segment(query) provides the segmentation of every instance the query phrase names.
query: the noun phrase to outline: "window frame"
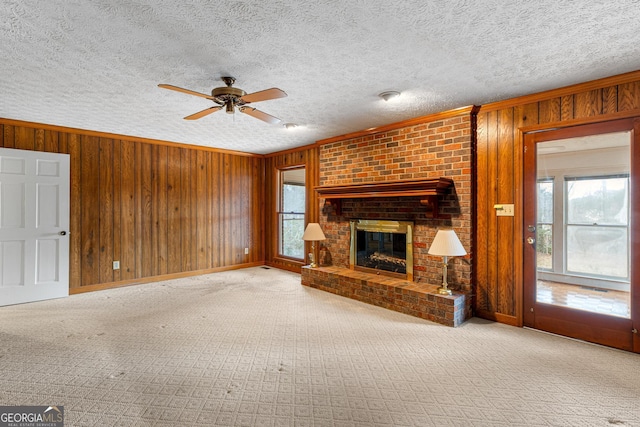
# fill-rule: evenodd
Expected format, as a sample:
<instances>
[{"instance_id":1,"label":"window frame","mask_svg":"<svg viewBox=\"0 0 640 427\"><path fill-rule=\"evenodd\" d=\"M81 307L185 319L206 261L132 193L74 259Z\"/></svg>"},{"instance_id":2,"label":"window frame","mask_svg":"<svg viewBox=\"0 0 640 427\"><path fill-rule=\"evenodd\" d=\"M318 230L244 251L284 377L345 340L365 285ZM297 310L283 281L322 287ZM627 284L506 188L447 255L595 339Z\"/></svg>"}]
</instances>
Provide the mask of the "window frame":
<instances>
[{"instance_id":1,"label":"window frame","mask_svg":"<svg viewBox=\"0 0 640 427\"><path fill-rule=\"evenodd\" d=\"M307 223L307 205L308 207L307 182L308 178L306 165L297 165L285 168L281 168L277 169L276 214L277 229L276 256L282 258L299 262L304 262L306 249L303 241L302 245L302 256L300 257L284 254L283 247L283 215L302 215L303 231ZM283 186L285 185L284 178L284 174L296 170L304 170L304 184L299 185L304 188L304 212L284 211L284 193Z\"/></svg>"}]
</instances>

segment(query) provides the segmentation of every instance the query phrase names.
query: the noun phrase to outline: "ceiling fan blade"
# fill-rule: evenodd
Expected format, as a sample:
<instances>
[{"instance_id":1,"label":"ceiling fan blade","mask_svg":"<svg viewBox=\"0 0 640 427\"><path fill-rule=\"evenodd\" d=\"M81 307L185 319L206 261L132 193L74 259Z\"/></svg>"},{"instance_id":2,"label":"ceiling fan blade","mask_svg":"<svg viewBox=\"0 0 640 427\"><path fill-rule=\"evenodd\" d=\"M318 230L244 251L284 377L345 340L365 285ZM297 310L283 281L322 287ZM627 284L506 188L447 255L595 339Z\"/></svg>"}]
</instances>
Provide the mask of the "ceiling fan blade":
<instances>
[{"instance_id":1,"label":"ceiling fan blade","mask_svg":"<svg viewBox=\"0 0 640 427\"><path fill-rule=\"evenodd\" d=\"M271 88L265 90L244 95L240 99L247 103L256 102L286 97L288 95L280 89L276 88Z\"/></svg>"},{"instance_id":2,"label":"ceiling fan blade","mask_svg":"<svg viewBox=\"0 0 640 427\"><path fill-rule=\"evenodd\" d=\"M196 113L192 114L183 118L186 120L193 120L198 119L215 112L223 108L222 106L216 106L209 108Z\"/></svg>"},{"instance_id":3,"label":"ceiling fan blade","mask_svg":"<svg viewBox=\"0 0 640 427\"><path fill-rule=\"evenodd\" d=\"M253 117L268 123L271 124L276 124L282 120L278 118L263 112L254 108L244 106L239 108L240 112L247 114Z\"/></svg>"},{"instance_id":4,"label":"ceiling fan blade","mask_svg":"<svg viewBox=\"0 0 640 427\"><path fill-rule=\"evenodd\" d=\"M215 99L210 95L205 94L182 88L173 85L163 84L159 84L158 87L176 91L184 93L201 97L206 98L211 100Z\"/></svg>"}]
</instances>

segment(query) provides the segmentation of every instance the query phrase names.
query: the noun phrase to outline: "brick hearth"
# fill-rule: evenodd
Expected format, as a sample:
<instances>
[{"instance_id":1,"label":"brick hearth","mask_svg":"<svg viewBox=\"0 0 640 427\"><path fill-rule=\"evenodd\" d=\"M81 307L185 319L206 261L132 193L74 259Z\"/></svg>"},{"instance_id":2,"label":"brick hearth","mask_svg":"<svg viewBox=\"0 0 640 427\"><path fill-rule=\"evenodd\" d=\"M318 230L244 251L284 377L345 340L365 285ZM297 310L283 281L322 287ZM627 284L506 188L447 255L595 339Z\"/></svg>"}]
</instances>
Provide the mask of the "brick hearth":
<instances>
[{"instance_id":1,"label":"brick hearth","mask_svg":"<svg viewBox=\"0 0 640 427\"><path fill-rule=\"evenodd\" d=\"M325 267L311 268L306 266L302 268L302 284L307 286L403 313L449 326L457 326L463 323L468 316L470 309L470 301L464 294L442 295L437 293L438 285L420 284L400 279L366 273L338 267Z\"/></svg>"}]
</instances>

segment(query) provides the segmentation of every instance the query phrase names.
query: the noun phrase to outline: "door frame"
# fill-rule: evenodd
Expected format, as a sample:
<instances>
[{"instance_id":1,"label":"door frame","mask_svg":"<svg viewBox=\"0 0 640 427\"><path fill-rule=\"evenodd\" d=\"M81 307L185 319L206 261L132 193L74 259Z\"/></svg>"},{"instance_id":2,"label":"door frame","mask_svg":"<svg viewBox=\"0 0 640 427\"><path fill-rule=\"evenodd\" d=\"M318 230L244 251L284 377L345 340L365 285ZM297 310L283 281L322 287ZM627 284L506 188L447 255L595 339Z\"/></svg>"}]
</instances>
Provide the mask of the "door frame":
<instances>
[{"instance_id":1,"label":"door frame","mask_svg":"<svg viewBox=\"0 0 640 427\"><path fill-rule=\"evenodd\" d=\"M640 353L640 333L631 331L640 329L640 266L640 256L640 145L640 117L634 117L587 123L583 122L545 129L521 130L524 150L523 161L522 257L523 263L522 313L524 326L530 327L564 335L571 329L575 338L612 346ZM535 143L566 138L614 132L617 131L631 131L630 154L630 244L631 257L630 264L631 319L624 319L587 312L572 311L570 318L558 320L552 317L556 308L542 304L535 305L535 283L537 276L535 265L535 246L526 244L525 240L529 237L535 238L535 232L527 231L527 224L536 223L536 192L524 190L534 187L537 182L536 153ZM593 321L599 322L599 326L593 327Z\"/></svg>"}]
</instances>

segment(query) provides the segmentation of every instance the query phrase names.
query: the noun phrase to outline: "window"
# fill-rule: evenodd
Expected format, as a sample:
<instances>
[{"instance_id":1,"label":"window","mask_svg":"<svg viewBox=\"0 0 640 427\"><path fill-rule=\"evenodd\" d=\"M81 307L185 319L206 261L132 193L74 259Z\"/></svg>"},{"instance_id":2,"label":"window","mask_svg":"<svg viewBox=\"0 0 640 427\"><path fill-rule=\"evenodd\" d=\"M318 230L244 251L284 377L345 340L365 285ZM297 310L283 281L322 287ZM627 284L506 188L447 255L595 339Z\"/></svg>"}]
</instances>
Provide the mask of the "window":
<instances>
[{"instance_id":1,"label":"window","mask_svg":"<svg viewBox=\"0 0 640 427\"><path fill-rule=\"evenodd\" d=\"M539 271L600 279L629 281L629 174L619 175L598 176L542 178L538 180L536 239L536 263ZM554 191L556 180L559 186L563 184L563 193L556 195ZM554 210L554 201L565 207Z\"/></svg>"},{"instance_id":2,"label":"window","mask_svg":"<svg viewBox=\"0 0 640 427\"><path fill-rule=\"evenodd\" d=\"M567 272L581 275L628 279L629 241L629 175L613 176L570 178L565 178L566 218L566 248Z\"/></svg>"},{"instance_id":3,"label":"window","mask_svg":"<svg viewBox=\"0 0 640 427\"><path fill-rule=\"evenodd\" d=\"M278 217L279 237L278 248L279 255L299 259L304 259L304 242L302 238L304 232L306 199L305 168L297 168L280 171L280 178L278 212Z\"/></svg>"}]
</instances>

